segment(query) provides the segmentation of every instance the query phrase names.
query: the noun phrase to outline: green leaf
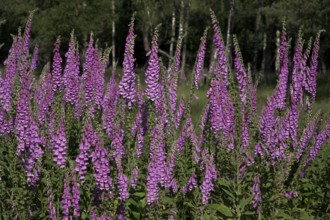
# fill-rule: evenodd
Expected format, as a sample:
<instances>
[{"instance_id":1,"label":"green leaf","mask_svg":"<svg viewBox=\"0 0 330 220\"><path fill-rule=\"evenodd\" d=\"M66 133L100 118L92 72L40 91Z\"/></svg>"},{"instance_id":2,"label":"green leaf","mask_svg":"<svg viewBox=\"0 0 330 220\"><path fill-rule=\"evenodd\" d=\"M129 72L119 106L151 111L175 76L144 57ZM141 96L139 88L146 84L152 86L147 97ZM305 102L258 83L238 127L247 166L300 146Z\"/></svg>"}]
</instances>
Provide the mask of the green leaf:
<instances>
[{"instance_id":1,"label":"green leaf","mask_svg":"<svg viewBox=\"0 0 330 220\"><path fill-rule=\"evenodd\" d=\"M251 197L241 199L239 203L239 206L242 211L244 210L246 205L251 203L252 199L252 196L249 196Z\"/></svg>"},{"instance_id":2,"label":"green leaf","mask_svg":"<svg viewBox=\"0 0 330 220\"><path fill-rule=\"evenodd\" d=\"M225 216L228 217L233 217L233 214L231 208L230 208L223 204L211 204L206 207L211 210L215 210L219 212Z\"/></svg>"},{"instance_id":3,"label":"green leaf","mask_svg":"<svg viewBox=\"0 0 330 220\"><path fill-rule=\"evenodd\" d=\"M222 188L222 189L227 195L233 199L235 199L235 198L234 194L225 188Z\"/></svg>"},{"instance_id":4,"label":"green leaf","mask_svg":"<svg viewBox=\"0 0 330 220\"><path fill-rule=\"evenodd\" d=\"M140 219L140 213L133 211L132 212L132 213L134 217L134 219Z\"/></svg>"},{"instance_id":5,"label":"green leaf","mask_svg":"<svg viewBox=\"0 0 330 220\"><path fill-rule=\"evenodd\" d=\"M139 204L142 209L145 208L147 203L146 202L146 198L142 199L139 201Z\"/></svg>"},{"instance_id":6,"label":"green leaf","mask_svg":"<svg viewBox=\"0 0 330 220\"><path fill-rule=\"evenodd\" d=\"M283 211L285 210L279 210L278 213L278 217L282 217L282 218L287 220L294 219L293 217L288 214Z\"/></svg>"},{"instance_id":7,"label":"green leaf","mask_svg":"<svg viewBox=\"0 0 330 220\"><path fill-rule=\"evenodd\" d=\"M141 198L145 197L145 194L147 193L143 192L135 192L133 195L138 197Z\"/></svg>"}]
</instances>

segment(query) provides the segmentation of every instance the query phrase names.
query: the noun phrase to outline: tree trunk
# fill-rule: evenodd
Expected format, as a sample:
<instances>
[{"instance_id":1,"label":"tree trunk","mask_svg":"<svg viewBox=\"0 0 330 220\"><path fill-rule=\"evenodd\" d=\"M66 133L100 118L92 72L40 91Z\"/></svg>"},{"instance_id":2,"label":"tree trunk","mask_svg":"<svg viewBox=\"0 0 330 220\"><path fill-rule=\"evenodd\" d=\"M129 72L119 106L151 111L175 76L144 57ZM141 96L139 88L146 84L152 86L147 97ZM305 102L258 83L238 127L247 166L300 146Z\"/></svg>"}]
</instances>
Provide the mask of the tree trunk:
<instances>
[{"instance_id":1,"label":"tree trunk","mask_svg":"<svg viewBox=\"0 0 330 220\"><path fill-rule=\"evenodd\" d=\"M150 26L147 24L146 24L143 29L143 44L145 52L151 51L150 50L149 35L150 30Z\"/></svg>"},{"instance_id":2,"label":"tree trunk","mask_svg":"<svg viewBox=\"0 0 330 220\"><path fill-rule=\"evenodd\" d=\"M276 35L276 55L275 66L275 70L276 74L279 74L280 68L280 37L281 35L279 30L277 30Z\"/></svg>"},{"instance_id":3,"label":"tree trunk","mask_svg":"<svg viewBox=\"0 0 330 220\"><path fill-rule=\"evenodd\" d=\"M112 69L114 70L116 68L116 64L115 49L115 0L112 0Z\"/></svg>"},{"instance_id":4,"label":"tree trunk","mask_svg":"<svg viewBox=\"0 0 330 220\"><path fill-rule=\"evenodd\" d=\"M169 53L170 57L173 57L173 51L175 39L175 22L176 20L175 13L173 10L172 16L171 31L171 38L170 49ZM172 64L172 61L173 60L169 59L168 67L169 69Z\"/></svg>"},{"instance_id":5,"label":"tree trunk","mask_svg":"<svg viewBox=\"0 0 330 220\"><path fill-rule=\"evenodd\" d=\"M181 0L180 8L180 12L179 25L179 30L178 39L183 36L183 31L184 15L184 2L185 1Z\"/></svg>"},{"instance_id":6,"label":"tree trunk","mask_svg":"<svg viewBox=\"0 0 330 220\"><path fill-rule=\"evenodd\" d=\"M253 58L253 62L252 73L256 73L257 71L258 56L259 44L259 31L261 16L260 10L259 9L257 15L256 20L256 24L254 38L254 45Z\"/></svg>"},{"instance_id":7,"label":"tree trunk","mask_svg":"<svg viewBox=\"0 0 330 220\"><path fill-rule=\"evenodd\" d=\"M267 39L267 36L266 31L263 36L263 41L262 56L261 71L261 73L264 77L265 73L265 69L266 57Z\"/></svg>"},{"instance_id":8,"label":"tree trunk","mask_svg":"<svg viewBox=\"0 0 330 220\"><path fill-rule=\"evenodd\" d=\"M185 35L183 45L182 59L181 74L181 81L185 81L186 79L185 69L186 63L186 56L187 48L188 32L189 14L190 10L191 0L188 0L187 5L185 9L186 9L186 16L184 20L184 31Z\"/></svg>"},{"instance_id":9,"label":"tree trunk","mask_svg":"<svg viewBox=\"0 0 330 220\"><path fill-rule=\"evenodd\" d=\"M230 3L230 9L228 19L227 35L226 44L226 53L228 58L228 62L231 63L231 55L230 51L231 45L231 36L232 22L232 18L234 14L234 0L231 0Z\"/></svg>"}]
</instances>

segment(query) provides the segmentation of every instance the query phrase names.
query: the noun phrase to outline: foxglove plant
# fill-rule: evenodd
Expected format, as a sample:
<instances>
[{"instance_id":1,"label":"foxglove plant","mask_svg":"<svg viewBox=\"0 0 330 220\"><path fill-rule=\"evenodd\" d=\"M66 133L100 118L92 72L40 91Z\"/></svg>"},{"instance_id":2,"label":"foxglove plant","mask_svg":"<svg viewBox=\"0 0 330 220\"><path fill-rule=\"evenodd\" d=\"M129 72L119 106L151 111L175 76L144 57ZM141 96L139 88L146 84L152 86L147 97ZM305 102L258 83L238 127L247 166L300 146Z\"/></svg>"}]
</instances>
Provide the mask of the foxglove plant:
<instances>
[{"instance_id":1,"label":"foxglove plant","mask_svg":"<svg viewBox=\"0 0 330 220\"><path fill-rule=\"evenodd\" d=\"M225 47L219 26L219 23L213 11L211 10L210 10L212 26L214 34L213 37L213 41L216 48L216 52L218 63L220 70L221 75L222 75L225 86L229 86L228 75L227 58L225 54Z\"/></svg>"},{"instance_id":2,"label":"foxglove plant","mask_svg":"<svg viewBox=\"0 0 330 220\"><path fill-rule=\"evenodd\" d=\"M203 157L205 161L205 166L206 166L204 171L205 173L204 179L202 184L200 187L200 188L202 195L202 202L204 205L208 204L208 200L210 196L211 191L215 190L214 189L214 186L213 181L217 179L217 175L216 172L215 167L212 162L210 156L209 156L203 152Z\"/></svg>"},{"instance_id":3,"label":"foxglove plant","mask_svg":"<svg viewBox=\"0 0 330 220\"><path fill-rule=\"evenodd\" d=\"M124 174L120 172L119 174L118 172L118 186L119 196L119 200L123 202L127 200L129 198L128 185L128 180L127 176L124 175Z\"/></svg>"},{"instance_id":4,"label":"foxglove plant","mask_svg":"<svg viewBox=\"0 0 330 220\"><path fill-rule=\"evenodd\" d=\"M62 217L64 220L68 220L69 218L71 203L70 185L69 183L68 176L65 176L64 181L63 187L63 191L61 203L62 211Z\"/></svg>"},{"instance_id":5,"label":"foxglove plant","mask_svg":"<svg viewBox=\"0 0 330 220\"><path fill-rule=\"evenodd\" d=\"M203 67L205 55L206 49L206 40L208 28L204 31L204 32L203 36L202 36L197 57L197 60L195 68L194 83L194 84L197 90L199 87L199 83Z\"/></svg>"},{"instance_id":6,"label":"foxglove plant","mask_svg":"<svg viewBox=\"0 0 330 220\"><path fill-rule=\"evenodd\" d=\"M92 161L94 168L94 176L96 183L97 187L102 190L109 190L112 186L112 178L108 175L110 171L110 169L108 163L109 163L107 157L108 153L107 149L101 146L100 140L98 140L96 145L94 151L91 156L92 157Z\"/></svg>"},{"instance_id":7,"label":"foxglove plant","mask_svg":"<svg viewBox=\"0 0 330 220\"><path fill-rule=\"evenodd\" d=\"M93 36L91 33L88 46L85 57L84 71L82 77L85 81L85 102L88 107L93 108L93 101L95 85L95 76L96 74L94 66L94 52L95 50L93 45L94 43Z\"/></svg>"},{"instance_id":8,"label":"foxglove plant","mask_svg":"<svg viewBox=\"0 0 330 220\"><path fill-rule=\"evenodd\" d=\"M52 190L49 185L48 181L47 180L47 185L48 191L47 189L48 202L48 206L49 218L52 220L57 220L56 213L56 209L53 203L53 194Z\"/></svg>"},{"instance_id":9,"label":"foxglove plant","mask_svg":"<svg viewBox=\"0 0 330 220\"><path fill-rule=\"evenodd\" d=\"M135 39L134 28L134 14L131 21L131 22L129 26L129 32L126 41L124 57L123 66L123 72L124 70L123 76L119 84L119 93L128 104L128 108L130 109L135 101L136 90L135 89L135 78L136 78L134 70L134 43Z\"/></svg>"},{"instance_id":10,"label":"foxglove plant","mask_svg":"<svg viewBox=\"0 0 330 220\"><path fill-rule=\"evenodd\" d=\"M244 68L244 65L242 61L242 58L240 50L236 36L234 36L233 41L234 41L235 55L235 60L234 62L236 71L237 81L238 81L239 93L242 104L246 107L247 102L247 98L246 94L247 92L247 80L248 76Z\"/></svg>"},{"instance_id":11,"label":"foxglove plant","mask_svg":"<svg viewBox=\"0 0 330 220\"><path fill-rule=\"evenodd\" d=\"M72 194L71 203L74 210L73 211L73 216L75 217L79 217L80 215L80 196L81 198L80 191L80 184L78 183L77 182L74 172L72 174Z\"/></svg>"},{"instance_id":12,"label":"foxglove plant","mask_svg":"<svg viewBox=\"0 0 330 220\"><path fill-rule=\"evenodd\" d=\"M152 47L150 52L146 55L150 57L149 58L148 66L145 75L146 75L146 79L145 79L147 87L146 91L145 91L148 98L149 99L154 102L158 97L159 99L159 79L160 67L158 57L158 40L159 24L155 29L153 39L151 43Z\"/></svg>"},{"instance_id":13,"label":"foxglove plant","mask_svg":"<svg viewBox=\"0 0 330 220\"><path fill-rule=\"evenodd\" d=\"M260 189L260 179L257 175L256 177L254 177L253 181L254 183L252 188L253 196L253 200L252 204L255 209L256 209L259 214L260 210L260 204L262 200Z\"/></svg>"},{"instance_id":14,"label":"foxglove plant","mask_svg":"<svg viewBox=\"0 0 330 220\"><path fill-rule=\"evenodd\" d=\"M65 123L61 122L58 127L56 134L52 136L51 137L53 145L52 147L54 156L53 159L57 164L60 168L65 168L66 164L66 158L67 142L64 124Z\"/></svg>"},{"instance_id":15,"label":"foxglove plant","mask_svg":"<svg viewBox=\"0 0 330 220\"><path fill-rule=\"evenodd\" d=\"M181 99L179 106L176 113L175 128L178 129L182 118L183 116L184 111L185 107L185 104L184 99Z\"/></svg>"},{"instance_id":16,"label":"foxglove plant","mask_svg":"<svg viewBox=\"0 0 330 220\"><path fill-rule=\"evenodd\" d=\"M54 54L53 58L52 71L53 90L53 91L57 91L61 89L63 83L62 74L62 59L60 53L60 37L58 37L55 43L55 47L53 52Z\"/></svg>"},{"instance_id":17,"label":"foxglove plant","mask_svg":"<svg viewBox=\"0 0 330 220\"><path fill-rule=\"evenodd\" d=\"M74 105L77 101L79 96L79 75L78 77L79 71L79 56L77 51L75 47L75 43L74 34L72 31L69 45L69 49L65 55L66 59L66 64L64 72L63 81L63 83L65 87L65 94L64 99L65 97L66 102L70 103Z\"/></svg>"},{"instance_id":18,"label":"foxglove plant","mask_svg":"<svg viewBox=\"0 0 330 220\"><path fill-rule=\"evenodd\" d=\"M289 71L288 70L288 56L286 34L286 30L284 22L283 24L280 49L280 67L279 82L276 88L273 96L274 98L273 100L275 107L281 110L285 107L286 92L287 90L288 75Z\"/></svg>"},{"instance_id":19,"label":"foxglove plant","mask_svg":"<svg viewBox=\"0 0 330 220\"><path fill-rule=\"evenodd\" d=\"M76 159L76 164L75 169L78 173L80 178L80 181L83 183L85 180L85 174L87 170L87 167L90 156L90 148L93 146L95 146L95 137L93 129L91 124L87 124L84 129L84 136L83 134L82 140L79 146L80 152Z\"/></svg>"},{"instance_id":20,"label":"foxglove plant","mask_svg":"<svg viewBox=\"0 0 330 220\"><path fill-rule=\"evenodd\" d=\"M170 109L173 114L174 114L176 108L177 94L177 84L179 67L180 67L181 56L182 38L179 38L177 43L175 55L175 59L174 66L169 70L168 79L168 92L170 105Z\"/></svg>"}]
</instances>

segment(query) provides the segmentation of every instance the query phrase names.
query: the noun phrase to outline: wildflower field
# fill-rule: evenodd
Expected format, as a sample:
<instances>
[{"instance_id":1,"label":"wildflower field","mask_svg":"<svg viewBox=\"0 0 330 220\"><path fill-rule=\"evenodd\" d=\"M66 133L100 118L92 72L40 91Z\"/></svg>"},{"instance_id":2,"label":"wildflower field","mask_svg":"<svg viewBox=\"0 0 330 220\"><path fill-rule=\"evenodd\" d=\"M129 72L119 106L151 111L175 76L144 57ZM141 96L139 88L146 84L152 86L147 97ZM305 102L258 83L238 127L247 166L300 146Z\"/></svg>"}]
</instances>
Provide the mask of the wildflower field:
<instances>
[{"instance_id":1,"label":"wildflower field","mask_svg":"<svg viewBox=\"0 0 330 220\"><path fill-rule=\"evenodd\" d=\"M134 48L135 42L134 15L129 25L125 48L122 74L111 69L111 77L107 76L110 48L98 48L91 33L86 53L81 54L73 31L65 60L60 56L61 38L55 42L52 60L44 66L41 74L37 73L38 45L32 50L30 41L33 13L29 17L25 29L14 36L12 45L0 76L0 219L326 219L330 218L330 165L329 158L330 130L329 103L317 104L317 73L320 32L310 41L303 40L303 33L299 31L292 58L288 54L288 44L285 23L281 32L280 55L280 71L275 89L263 89L260 93L255 77L248 66L244 64L237 39L233 36L233 69L229 63L219 25L214 13L210 11L210 28L206 28L196 55L196 62L189 81L179 86L180 65L182 38L177 42L173 66L166 68L159 57L158 44L160 26L155 27L148 63L143 77L138 76L134 67ZM208 44L215 44L217 59L212 71L210 86L201 83L205 53ZM213 42L207 42L207 35L213 35Z\"/></svg>"}]
</instances>

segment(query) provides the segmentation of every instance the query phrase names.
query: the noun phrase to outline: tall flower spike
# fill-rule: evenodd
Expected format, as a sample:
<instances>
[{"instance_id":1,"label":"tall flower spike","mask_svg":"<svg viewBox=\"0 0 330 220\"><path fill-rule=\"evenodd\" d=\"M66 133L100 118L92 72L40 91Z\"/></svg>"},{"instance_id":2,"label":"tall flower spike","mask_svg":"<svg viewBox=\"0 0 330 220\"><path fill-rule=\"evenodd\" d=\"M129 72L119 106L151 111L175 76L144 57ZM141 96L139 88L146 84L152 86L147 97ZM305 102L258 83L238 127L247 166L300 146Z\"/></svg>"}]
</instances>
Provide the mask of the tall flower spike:
<instances>
[{"instance_id":1,"label":"tall flower spike","mask_svg":"<svg viewBox=\"0 0 330 220\"><path fill-rule=\"evenodd\" d=\"M95 104L97 105L98 109L101 109L102 103L103 94L105 89L105 75L107 66L109 61L109 57L110 51L109 49L106 49L104 53L102 55L97 49L96 52L94 55L94 68L98 67L97 68L97 73L95 83Z\"/></svg>"},{"instance_id":2,"label":"tall flower spike","mask_svg":"<svg viewBox=\"0 0 330 220\"><path fill-rule=\"evenodd\" d=\"M255 178L254 176L254 183L252 189L253 198L252 205L257 211L258 214L260 211L260 204L262 200L261 196L260 187L260 179L257 175Z\"/></svg>"},{"instance_id":3,"label":"tall flower spike","mask_svg":"<svg viewBox=\"0 0 330 220\"><path fill-rule=\"evenodd\" d=\"M169 71L168 80L168 89L170 104L170 109L173 114L174 114L176 108L177 94L177 89L178 73L180 65L181 50L182 44L182 38L179 38L179 39L176 46L175 58L175 62Z\"/></svg>"},{"instance_id":4,"label":"tall flower spike","mask_svg":"<svg viewBox=\"0 0 330 220\"><path fill-rule=\"evenodd\" d=\"M62 75L62 59L60 53L60 37L58 37L55 43L55 47L53 52L54 52L52 68L52 76L53 86L53 90L56 91L60 90L61 87L63 82Z\"/></svg>"},{"instance_id":5,"label":"tall flower spike","mask_svg":"<svg viewBox=\"0 0 330 220\"><path fill-rule=\"evenodd\" d=\"M147 204L149 205L158 200L158 180L157 167L157 163L152 159L149 164L148 167L147 186L147 194L146 196L147 200ZM154 155L153 159L155 157Z\"/></svg>"},{"instance_id":6,"label":"tall flower spike","mask_svg":"<svg viewBox=\"0 0 330 220\"><path fill-rule=\"evenodd\" d=\"M303 65L304 59L303 61L302 46L303 48L302 35L301 30L300 30L298 35L298 39L297 39L295 52L294 57L294 63L292 73L292 90L291 101L293 104L297 104L302 102L302 98L303 92L302 90L304 73Z\"/></svg>"},{"instance_id":7,"label":"tall flower spike","mask_svg":"<svg viewBox=\"0 0 330 220\"><path fill-rule=\"evenodd\" d=\"M158 98L159 94L158 95L159 89L159 78L160 68L158 56L158 36L160 24L155 29L153 39L151 45L152 43L152 48L150 52L148 52L147 56L149 56L148 66L145 74L146 76L145 82L146 82L147 87L146 92L145 90L147 96L151 101L155 101Z\"/></svg>"},{"instance_id":8,"label":"tall flower spike","mask_svg":"<svg viewBox=\"0 0 330 220\"><path fill-rule=\"evenodd\" d=\"M206 48L206 41L207 33L209 28L206 28L204 31L203 35L201 39L201 40L197 57L197 61L196 63L195 70L194 83L197 90L199 87L199 83L201 75L203 68L204 61Z\"/></svg>"},{"instance_id":9,"label":"tall flower spike","mask_svg":"<svg viewBox=\"0 0 330 220\"><path fill-rule=\"evenodd\" d=\"M53 195L52 190L49 184L49 180L47 178L46 186L47 184L47 191L48 203L48 207L49 217L51 220L55 220L57 219L56 216L56 209L53 203Z\"/></svg>"},{"instance_id":10,"label":"tall flower spike","mask_svg":"<svg viewBox=\"0 0 330 220\"><path fill-rule=\"evenodd\" d=\"M119 199L121 201L126 201L124 200L128 199L129 195L128 188L128 179L121 171L118 175L118 183Z\"/></svg>"},{"instance_id":11,"label":"tall flower spike","mask_svg":"<svg viewBox=\"0 0 330 220\"><path fill-rule=\"evenodd\" d=\"M95 145L95 137L93 129L91 124L87 124L84 129L84 133L82 139L82 140L79 146L80 152L76 159L76 163L75 170L78 172L80 179L81 182L84 182L85 178L85 174L87 170L88 161L90 156L90 148Z\"/></svg>"},{"instance_id":12,"label":"tall flower spike","mask_svg":"<svg viewBox=\"0 0 330 220\"><path fill-rule=\"evenodd\" d=\"M2 88L0 92L0 103L3 106L4 110L8 112L11 108L11 102L13 86L14 79L17 71L18 65L18 58L19 54L17 54L18 46L20 42L18 41L20 37L17 37L12 44L11 48L10 48L8 57L7 58L4 62L5 68L5 77L3 80L2 84Z\"/></svg>"},{"instance_id":13,"label":"tall flower spike","mask_svg":"<svg viewBox=\"0 0 330 220\"><path fill-rule=\"evenodd\" d=\"M233 38L235 53L235 66L237 79L238 81L239 93L241 101L245 107L247 102L247 95L246 97L247 90L246 92L247 82L247 78L248 76L244 68L244 63L243 65L241 53L236 35L234 35Z\"/></svg>"},{"instance_id":14,"label":"tall flower spike","mask_svg":"<svg viewBox=\"0 0 330 220\"><path fill-rule=\"evenodd\" d=\"M285 23L283 22L282 34L281 38L280 53L280 68L279 81L273 95L274 99L273 101L276 108L282 110L285 106L286 93L287 89L288 79L288 72L289 74L288 67L288 56L287 45L286 32Z\"/></svg>"},{"instance_id":15,"label":"tall flower spike","mask_svg":"<svg viewBox=\"0 0 330 220\"><path fill-rule=\"evenodd\" d=\"M54 94L50 70L50 66L48 63L44 68L40 77L39 81L39 85L35 92L36 100L38 108L38 118L40 123L43 123L48 113L54 98Z\"/></svg>"},{"instance_id":16,"label":"tall flower spike","mask_svg":"<svg viewBox=\"0 0 330 220\"><path fill-rule=\"evenodd\" d=\"M94 44L93 35L92 33L91 33L88 47L86 51L85 59L84 70L82 77L85 81L85 97L86 105L90 107L91 106L93 105L92 100L94 96L94 80L96 73L97 72L94 72L93 64L94 60L94 52L95 50L93 44Z\"/></svg>"},{"instance_id":17,"label":"tall flower spike","mask_svg":"<svg viewBox=\"0 0 330 220\"><path fill-rule=\"evenodd\" d=\"M204 159L206 164L205 164L206 166L204 179L202 184L200 187L202 195L202 202L204 205L208 204L208 200L211 193L214 189L214 187L213 180L214 182L217 178L215 167L212 162L212 158L204 153L203 152Z\"/></svg>"},{"instance_id":18,"label":"tall flower spike","mask_svg":"<svg viewBox=\"0 0 330 220\"><path fill-rule=\"evenodd\" d=\"M175 128L178 129L183 116L184 111L185 107L185 104L184 99L181 99L179 106L176 113Z\"/></svg>"},{"instance_id":19,"label":"tall flower spike","mask_svg":"<svg viewBox=\"0 0 330 220\"><path fill-rule=\"evenodd\" d=\"M64 168L66 164L66 155L67 143L65 131L65 126L63 122L61 122L59 126L56 134L52 139L53 144L52 149L53 147L54 156L53 160L61 167L59 168Z\"/></svg>"},{"instance_id":20,"label":"tall flower spike","mask_svg":"<svg viewBox=\"0 0 330 220\"><path fill-rule=\"evenodd\" d=\"M71 202L73 209L74 207L74 211L73 213L74 217L79 217L80 215L80 186L76 179L75 172L72 172L72 195Z\"/></svg>"},{"instance_id":21,"label":"tall flower spike","mask_svg":"<svg viewBox=\"0 0 330 220\"><path fill-rule=\"evenodd\" d=\"M302 155L305 150L308 143L312 137L313 136L316 123L319 113L318 115L317 113L313 120L303 131L303 133L300 139L299 146L299 148L297 152L296 157L297 161L299 161Z\"/></svg>"},{"instance_id":22,"label":"tall flower spike","mask_svg":"<svg viewBox=\"0 0 330 220\"><path fill-rule=\"evenodd\" d=\"M61 202L62 206L62 217L64 220L68 220L69 218L69 210L71 206L71 201L70 186L67 174L64 179L63 189L62 200Z\"/></svg>"},{"instance_id":23,"label":"tall flower spike","mask_svg":"<svg viewBox=\"0 0 330 220\"><path fill-rule=\"evenodd\" d=\"M63 77L65 89L65 95L64 97L66 102L68 102L74 105L77 101L79 96L79 75L78 77L79 71L79 56L78 52L75 47L75 43L74 34L72 31L69 46L69 48L66 54L65 53L66 59L66 66L64 72L64 77Z\"/></svg>"},{"instance_id":24,"label":"tall flower spike","mask_svg":"<svg viewBox=\"0 0 330 220\"><path fill-rule=\"evenodd\" d=\"M135 39L134 30L134 23L135 13L132 18L131 22L129 26L129 31L128 35L126 39L125 51L123 63L123 76L119 84L119 93L128 104L128 108L130 109L135 101L136 90L135 89L135 82L136 76L134 70L134 43Z\"/></svg>"},{"instance_id":25,"label":"tall flower spike","mask_svg":"<svg viewBox=\"0 0 330 220\"><path fill-rule=\"evenodd\" d=\"M110 171L108 157L107 159L108 154L108 150L101 145L100 140L98 140L93 153L92 154L92 161L94 168L94 176L96 184L97 187L102 190L109 190L112 185L112 178L108 175Z\"/></svg>"},{"instance_id":26,"label":"tall flower spike","mask_svg":"<svg viewBox=\"0 0 330 220\"><path fill-rule=\"evenodd\" d=\"M39 44L37 43L34 48L34 50L31 62L31 69L32 73L36 68L37 66L38 56L39 48Z\"/></svg>"},{"instance_id":27,"label":"tall flower spike","mask_svg":"<svg viewBox=\"0 0 330 220\"><path fill-rule=\"evenodd\" d=\"M26 56L28 52L31 35L31 28L33 17L34 14L36 10L34 10L30 12L29 17L26 24L23 41L23 51L22 51L25 56Z\"/></svg>"},{"instance_id":28,"label":"tall flower spike","mask_svg":"<svg viewBox=\"0 0 330 220\"><path fill-rule=\"evenodd\" d=\"M251 103L252 112L256 115L258 114L257 107L257 98L256 94L257 88L257 84L256 82L253 86L251 71L250 64L248 67L248 74L247 85L249 94L249 98Z\"/></svg>"},{"instance_id":29,"label":"tall flower spike","mask_svg":"<svg viewBox=\"0 0 330 220\"><path fill-rule=\"evenodd\" d=\"M228 76L227 58L224 51L225 45L223 41L223 40L219 26L219 23L216 17L214 12L210 9L210 12L213 30L214 32L213 40L215 47L216 45L216 50L218 62L220 68L220 72L223 77L224 82L227 87L229 85Z\"/></svg>"},{"instance_id":30,"label":"tall flower spike","mask_svg":"<svg viewBox=\"0 0 330 220\"><path fill-rule=\"evenodd\" d=\"M316 140L314 146L311 147L309 152L309 156L307 160L307 164L308 164L313 160L315 159L322 146L329 137L330 126L330 119L329 119L327 124L328 126L322 131L321 131L317 134L316 135Z\"/></svg>"},{"instance_id":31,"label":"tall flower spike","mask_svg":"<svg viewBox=\"0 0 330 220\"><path fill-rule=\"evenodd\" d=\"M312 96L313 100L315 100L316 92L316 78L318 63L318 54L320 46L319 47L320 39L320 34L324 31L322 30L320 31L319 31L316 37L313 48L312 55L311 65L307 77L307 81L309 85L309 91L308 91Z\"/></svg>"}]
</instances>

